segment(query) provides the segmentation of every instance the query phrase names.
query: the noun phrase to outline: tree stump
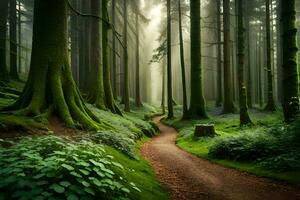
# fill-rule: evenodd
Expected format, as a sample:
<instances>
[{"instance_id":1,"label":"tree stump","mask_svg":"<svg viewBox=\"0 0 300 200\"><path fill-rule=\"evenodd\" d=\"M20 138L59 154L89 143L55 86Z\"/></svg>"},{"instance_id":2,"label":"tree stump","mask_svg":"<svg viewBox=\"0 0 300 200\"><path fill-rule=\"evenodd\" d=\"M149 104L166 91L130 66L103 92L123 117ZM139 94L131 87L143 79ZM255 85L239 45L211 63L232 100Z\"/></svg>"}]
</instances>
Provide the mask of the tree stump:
<instances>
[{"instance_id":1,"label":"tree stump","mask_svg":"<svg viewBox=\"0 0 300 200\"><path fill-rule=\"evenodd\" d=\"M195 126L194 137L213 137L217 135L213 124L199 124Z\"/></svg>"}]
</instances>

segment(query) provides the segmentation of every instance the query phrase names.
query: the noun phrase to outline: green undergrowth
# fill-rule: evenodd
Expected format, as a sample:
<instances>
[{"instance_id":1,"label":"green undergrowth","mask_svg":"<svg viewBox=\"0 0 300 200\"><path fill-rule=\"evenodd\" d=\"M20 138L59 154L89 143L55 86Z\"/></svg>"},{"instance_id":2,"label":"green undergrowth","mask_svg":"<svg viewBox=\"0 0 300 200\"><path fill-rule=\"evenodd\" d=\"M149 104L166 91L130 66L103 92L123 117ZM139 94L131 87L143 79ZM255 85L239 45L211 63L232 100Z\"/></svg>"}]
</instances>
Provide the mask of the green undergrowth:
<instances>
[{"instance_id":1,"label":"green undergrowth","mask_svg":"<svg viewBox=\"0 0 300 200\"><path fill-rule=\"evenodd\" d=\"M239 127L239 114L220 115L221 110L209 107L210 118L201 120L188 120L184 121L180 120L181 112L181 108L176 106L175 111L177 118L170 120L163 120L164 123L174 127L178 130L179 134L177 138L177 145L185 150L198 156L229 167L261 176L267 177L286 182L296 184L300 184L300 150L299 148L300 140L295 138L300 136L294 133L300 131L299 127L289 128L282 123L282 116L281 112L272 113L260 112L256 110L251 110L250 114L254 124L253 126ZM194 129L196 124L214 124L218 136L214 137L194 138Z\"/></svg>"},{"instance_id":2,"label":"green undergrowth","mask_svg":"<svg viewBox=\"0 0 300 200\"><path fill-rule=\"evenodd\" d=\"M70 200L83 199L147 199L167 199L167 196L163 188L156 182L154 174L147 162L141 159L131 159L126 155L121 153L115 149L95 142L95 141L88 139L71 140L68 138L49 135L37 137L26 137L17 141L0 140L0 144L4 146L0 148L0 199L66 199Z\"/></svg>"}]
</instances>

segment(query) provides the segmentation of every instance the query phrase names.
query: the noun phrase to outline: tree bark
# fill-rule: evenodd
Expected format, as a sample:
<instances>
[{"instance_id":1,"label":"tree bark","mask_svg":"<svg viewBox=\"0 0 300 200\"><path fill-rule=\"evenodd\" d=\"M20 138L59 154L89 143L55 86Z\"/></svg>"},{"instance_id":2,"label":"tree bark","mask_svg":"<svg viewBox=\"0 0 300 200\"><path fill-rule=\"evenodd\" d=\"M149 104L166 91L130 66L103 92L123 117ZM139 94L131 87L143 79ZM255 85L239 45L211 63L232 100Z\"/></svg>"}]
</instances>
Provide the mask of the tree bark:
<instances>
[{"instance_id":1,"label":"tree bark","mask_svg":"<svg viewBox=\"0 0 300 200\"><path fill-rule=\"evenodd\" d=\"M282 37L283 51L283 61L282 65L283 71L283 78L282 82L283 88L282 92L283 94L283 103L284 118L286 122L291 122L296 118L299 113L299 81L297 65L297 54L298 50L297 43L296 13L295 4L295 0L290 0L288 4L285 1L281 0L282 9L281 10Z\"/></svg>"},{"instance_id":2,"label":"tree bark","mask_svg":"<svg viewBox=\"0 0 300 200\"><path fill-rule=\"evenodd\" d=\"M68 6L66 1L56 0L49 1L39 0L35 0L33 36L32 53L30 69L28 80L20 97L8 110L18 110L17 113L29 116L37 116L42 113L51 111L59 116L65 123L69 127L75 127L79 126L89 130L100 130L101 126L98 118L94 116L90 110L86 107L72 76L71 68L69 63L68 46L68 27L67 29Z\"/></svg>"},{"instance_id":3,"label":"tree bark","mask_svg":"<svg viewBox=\"0 0 300 200\"><path fill-rule=\"evenodd\" d=\"M79 55L78 57L79 51L78 52L79 45L78 43L79 39L79 34L78 25L79 25L78 21L78 17L76 14L70 13L71 21L71 65L73 73L73 76L76 83L79 84ZM73 0L73 5L75 9L78 9L79 7L79 0Z\"/></svg>"},{"instance_id":4,"label":"tree bark","mask_svg":"<svg viewBox=\"0 0 300 200\"><path fill-rule=\"evenodd\" d=\"M9 14L10 34L10 76L15 79L19 79L17 61L17 21L16 2L16 0L10 0L10 10Z\"/></svg>"},{"instance_id":5,"label":"tree bark","mask_svg":"<svg viewBox=\"0 0 300 200\"><path fill-rule=\"evenodd\" d=\"M135 55L136 61L136 76L135 74L136 82L136 86L135 88L136 92L135 99L135 103L137 107L141 107L142 105L140 91L140 40L139 42L140 38L139 30L140 32L139 19L139 5L137 2L136 9L137 9L135 13L135 17L136 31L136 57Z\"/></svg>"},{"instance_id":6,"label":"tree bark","mask_svg":"<svg viewBox=\"0 0 300 200\"><path fill-rule=\"evenodd\" d=\"M267 82L268 87L267 91L268 91L267 95L268 99L267 100L267 104L265 108L265 110L270 111L275 111L276 109L276 107L274 97L274 81L272 68L271 55L271 40L270 21L270 0L266 0L265 7L266 5L266 34L267 50L266 54L267 53L266 57L267 61Z\"/></svg>"},{"instance_id":7,"label":"tree bark","mask_svg":"<svg viewBox=\"0 0 300 200\"><path fill-rule=\"evenodd\" d=\"M187 115L188 110L187 101L186 80L185 69L185 65L184 48L183 38L182 23L182 16L181 5L180 1L178 1L179 21L179 35L180 53L181 70L182 80L182 84L183 92L182 90L183 106L183 117L184 119Z\"/></svg>"},{"instance_id":8,"label":"tree bark","mask_svg":"<svg viewBox=\"0 0 300 200\"><path fill-rule=\"evenodd\" d=\"M223 98L222 85L222 57L221 59L222 54L221 50L222 46L221 35L222 32L221 27L221 0L217 0L217 41L217 63L218 67L217 74L217 95L216 106L218 107L222 105Z\"/></svg>"},{"instance_id":9,"label":"tree bark","mask_svg":"<svg viewBox=\"0 0 300 200\"><path fill-rule=\"evenodd\" d=\"M115 99L117 99L117 72L116 55L116 50L117 52L116 45L116 35L114 30L112 33L112 49L113 53L112 58L112 70L113 76L112 76L113 94ZM112 0L112 7L111 5L112 13L112 25L115 26L116 26L116 0Z\"/></svg>"},{"instance_id":10,"label":"tree bark","mask_svg":"<svg viewBox=\"0 0 300 200\"><path fill-rule=\"evenodd\" d=\"M86 83L90 78L89 84L90 84L89 88L89 96L88 101L93 104L95 104L98 108L102 109L106 109L105 98L103 74L103 67L100 60L101 56L100 41L100 29L99 20L95 18L91 18L91 41L90 46L91 50L91 54L90 58L91 62L91 73L87 73L91 76L89 77L85 77L85 79ZM100 0L91 0L91 12L93 15L100 16Z\"/></svg>"},{"instance_id":11,"label":"tree bark","mask_svg":"<svg viewBox=\"0 0 300 200\"><path fill-rule=\"evenodd\" d=\"M191 96L189 112L189 118L207 118L207 114L205 108L205 101L203 96L202 79L201 55L201 31L200 22L201 18L200 11L200 0L190 1L190 13L191 25L190 29L191 49Z\"/></svg>"},{"instance_id":12,"label":"tree bark","mask_svg":"<svg viewBox=\"0 0 300 200\"><path fill-rule=\"evenodd\" d=\"M127 42L128 34L128 19L127 4L127 0L124 0L124 5L123 3L124 9L124 28L123 32L124 42L123 40L124 48L124 52L123 50L124 56L124 107L125 105L124 109L126 112L130 112L130 103L129 84L129 76L128 51L128 40Z\"/></svg>"},{"instance_id":13,"label":"tree bark","mask_svg":"<svg viewBox=\"0 0 300 200\"><path fill-rule=\"evenodd\" d=\"M107 8L108 0L102 0L102 19L104 20L102 23L102 46L103 70L103 77L105 96L105 102L106 106L112 113L116 113L120 115L122 115L121 111L119 109L116 105L113 95L111 83L111 70L109 61L110 59L110 53L109 55L110 50L108 44L108 33L109 27L108 10Z\"/></svg>"},{"instance_id":14,"label":"tree bark","mask_svg":"<svg viewBox=\"0 0 300 200\"><path fill-rule=\"evenodd\" d=\"M233 101L233 97L231 79L233 78L231 75L231 67L230 54L231 50L230 39L230 0L224 0L223 3L223 11L224 31L224 46L223 44L224 52L223 54L224 58L224 93L223 112L224 114L229 113L234 113L235 109Z\"/></svg>"},{"instance_id":15,"label":"tree bark","mask_svg":"<svg viewBox=\"0 0 300 200\"><path fill-rule=\"evenodd\" d=\"M238 71L239 91L239 96L240 116L240 124L241 126L246 125L248 125L252 123L249 116L248 112L247 97L247 93L244 78L244 67L245 49L244 42L245 44L244 34L245 30L244 27L243 4L243 0L237 0L238 18L238 55L237 53L238 59Z\"/></svg>"},{"instance_id":16,"label":"tree bark","mask_svg":"<svg viewBox=\"0 0 300 200\"><path fill-rule=\"evenodd\" d=\"M6 55L6 43L7 25L8 7L8 0L1 0L0 3L0 84L3 84L8 82L9 81L9 77L7 68Z\"/></svg>"},{"instance_id":17,"label":"tree bark","mask_svg":"<svg viewBox=\"0 0 300 200\"><path fill-rule=\"evenodd\" d=\"M172 85L172 63L171 53L172 55L171 48L171 4L170 0L167 0L167 92L168 96L167 100L168 108L168 118L170 119L174 117L173 108L173 104Z\"/></svg>"}]
</instances>

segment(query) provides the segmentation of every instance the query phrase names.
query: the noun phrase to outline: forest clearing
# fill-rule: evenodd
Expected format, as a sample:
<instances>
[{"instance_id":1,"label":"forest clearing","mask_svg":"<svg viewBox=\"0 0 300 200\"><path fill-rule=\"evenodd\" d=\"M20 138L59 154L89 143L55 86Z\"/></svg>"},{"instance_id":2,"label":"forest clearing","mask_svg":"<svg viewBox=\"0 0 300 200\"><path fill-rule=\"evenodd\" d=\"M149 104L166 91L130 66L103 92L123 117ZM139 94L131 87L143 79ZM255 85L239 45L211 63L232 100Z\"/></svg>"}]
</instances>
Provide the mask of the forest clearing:
<instances>
[{"instance_id":1,"label":"forest clearing","mask_svg":"<svg viewBox=\"0 0 300 200\"><path fill-rule=\"evenodd\" d=\"M0 200L18 199L23 200L88 200L92 199L111 200L203 200L300 200L300 112L299 91L300 1L296 0L49 0L0 0Z\"/></svg>"}]
</instances>

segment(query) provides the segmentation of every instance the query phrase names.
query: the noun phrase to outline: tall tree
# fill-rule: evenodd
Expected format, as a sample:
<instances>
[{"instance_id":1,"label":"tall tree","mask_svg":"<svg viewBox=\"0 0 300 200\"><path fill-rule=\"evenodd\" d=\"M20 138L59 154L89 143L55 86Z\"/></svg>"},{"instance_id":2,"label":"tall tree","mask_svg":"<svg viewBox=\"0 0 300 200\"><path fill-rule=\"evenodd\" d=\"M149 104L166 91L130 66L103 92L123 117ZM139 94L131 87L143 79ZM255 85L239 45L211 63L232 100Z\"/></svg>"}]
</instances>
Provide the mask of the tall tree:
<instances>
[{"instance_id":1,"label":"tall tree","mask_svg":"<svg viewBox=\"0 0 300 200\"><path fill-rule=\"evenodd\" d=\"M230 0L224 0L223 3L223 8L224 38L223 52L224 60L224 96L223 109L223 113L234 113L235 109L233 101L232 87L231 80L232 79L231 72L231 62L230 57L231 53L230 36L230 8Z\"/></svg>"},{"instance_id":2,"label":"tall tree","mask_svg":"<svg viewBox=\"0 0 300 200\"><path fill-rule=\"evenodd\" d=\"M136 73L135 77L136 79L135 84L136 82L135 92L136 90L135 99L135 103L137 107L141 107L142 106L140 90L140 30L139 17L140 13L139 6L139 1L136 1L135 4L135 17L136 35L136 50L135 48L136 53L135 57L136 59Z\"/></svg>"},{"instance_id":3,"label":"tall tree","mask_svg":"<svg viewBox=\"0 0 300 200\"><path fill-rule=\"evenodd\" d=\"M298 50L297 43L296 13L295 5L296 1L294 0L290 0L288 4L285 0L281 0L281 7L282 5L281 12L282 41L283 49L283 62L282 66L283 70L283 78L282 82L283 88L282 92L283 94L283 102L282 100L285 121L289 122L294 120L299 113L299 81L297 65L297 54Z\"/></svg>"},{"instance_id":4,"label":"tall tree","mask_svg":"<svg viewBox=\"0 0 300 200\"><path fill-rule=\"evenodd\" d=\"M217 74L217 93L216 106L221 106L222 104L223 97L222 86L222 48L221 33L222 35L221 20L221 0L217 0L217 63L218 67Z\"/></svg>"},{"instance_id":5,"label":"tall tree","mask_svg":"<svg viewBox=\"0 0 300 200\"><path fill-rule=\"evenodd\" d=\"M55 113L62 119L67 126L72 127L79 125L87 129L94 130L100 129L100 125L99 121L86 106L73 79L71 69L69 62L68 47L68 28L67 24L68 14L68 8L67 1L57 0L46 1L44 0L35 0L34 15L33 40L30 70L28 79L20 98L8 109L13 110L19 110L19 114L30 116L37 116L44 112Z\"/></svg>"},{"instance_id":6,"label":"tall tree","mask_svg":"<svg viewBox=\"0 0 300 200\"><path fill-rule=\"evenodd\" d=\"M117 71L116 54L117 51L116 46L116 34L114 30L112 33L112 49L113 53L112 58L112 72L113 76L112 78L113 92L114 98L117 98ZM111 22L114 27L116 26L116 0L112 0L111 11L112 18L112 22Z\"/></svg>"},{"instance_id":7,"label":"tall tree","mask_svg":"<svg viewBox=\"0 0 300 200\"><path fill-rule=\"evenodd\" d=\"M108 7L107 9L108 0L102 0L102 7L101 5L102 11L102 20L103 18L102 27L102 48L103 68L103 76L105 96L105 102L106 106L111 112L116 113L122 115L121 111L119 109L116 105L113 94L111 82L111 66L109 62L110 58L110 53L109 55L110 50L108 44L108 33L110 26L108 15Z\"/></svg>"},{"instance_id":8,"label":"tall tree","mask_svg":"<svg viewBox=\"0 0 300 200\"><path fill-rule=\"evenodd\" d=\"M183 100L183 117L184 119L187 115L188 108L187 103L186 79L185 70L185 65L184 48L183 38L182 21L182 12L180 0L178 0L178 6L179 24L179 35L180 53L181 70L182 80L182 84L183 92L182 90Z\"/></svg>"},{"instance_id":9,"label":"tall tree","mask_svg":"<svg viewBox=\"0 0 300 200\"><path fill-rule=\"evenodd\" d=\"M91 21L91 41L90 46L91 50L91 54L90 58L91 62L91 73L88 73L92 78L93 81L89 81L90 85L89 102L95 104L98 108L102 109L106 109L105 98L104 86L103 79L103 67L101 64L100 60L101 56L100 41L100 29L99 20L94 17L90 19ZM100 0L91 0L91 13L96 16L100 16ZM88 77L84 79L87 81L91 77Z\"/></svg>"},{"instance_id":10,"label":"tall tree","mask_svg":"<svg viewBox=\"0 0 300 200\"><path fill-rule=\"evenodd\" d=\"M267 106L266 104L265 110L270 111L275 111L276 109L276 107L274 97L274 83L272 67L271 54L271 40L270 21L270 0L265 0L266 12L266 33L267 53L266 57L267 61L267 83L268 87L267 100Z\"/></svg>"},{"instance_id":11,"label":"tall tree","mask_svg":"<svg viewBox=\"0 0 300 200\"><path fill-rule=\"evenodd\" d=\"M9 27L10 33L10 76L15 79L19 79L17 61L17 19L16 4L16 0L10 0L10 4L9 9L10 7L9 17L10 15L9 19L10 29Z\"/></svg>"},{"instance_id":12,"label":"tall tree","mask_svg":"<svg viewBox=\"0 0 300 200\"><path fill-rule=\"evenodd\" d=\"M201 33L200 22L201 18L200 11L201 7L200 0L190 1L190 16L191 24L190 29L191 51L191 95L189 113L189 117L196 118L207 118L207 114L205 108L205 101L203 96L202 79L201 55Z\"/></svg>"},{"instance_id":13,"label":"tall tree","mask_svg":"<svg viewBox=\"0 0 300 200\"><path fill-rule=\"evenodd\" d=\"M78 85L79 82L79 52L78 50L79 46L78 41L79 43L79 32L78 28L79 22L77 14L73 13L72 12L70 17L71 25L71 29L70 33L71 37L71 63L73 74L74 79ZM79 0L73 0L72 3L74 7L74 9L78 10L79 6Z\"/></svg>"},{"instance_id":14,"label":"tall tree","mask_svg":"<svg viewBox=\"0 0 300 200\"><path fill-rule=\"evenodd\" d=\"M128 40L127 42L128 34L128 19L127 4L127 0L124 0L123 9L124 20L123 35L123 41L124 47L123 51L124 63L124 97L123 95L124 104L125 108L123 109L127 112L130 112L130 103L129 84L129 72L128 53Z\"/></svg>"},{"instance_id":15,"label":"tall tree","mask_svg":"<svg viewBox=\"0 0 300 200\"><path fill-rule=\"evenodd\" d=\"M9 79L6 60L6 43L7 25L8 7L8 0L1 0L0 3L0 84L7 82Z\"/></svg>"},{"instance_id":16,"label":"tall tree","mask_svg":"<svg viewBox=\"0 0 300 200\"><path fill-rule=\"evenodd\" d=\"M172 85L172 63L171 53L172 55L171 48L171 0L167 0L167 90L168 98L167 96L168 114L168 118L172 118L174 117L173 108L173 104Z\"/></svg>"},{"instance_id":17,"label":"tall tree","mask_svg":"<svg viewBox=\"0 0 300 200\"><path fill-rule=\"evenodd\" d=\"M239 97L240 117L240 122L241 126L244 125L251 124L251 121L248 112L247 98L247 94L244 77L245 47L245 39L244 35L245 31L244 26L244 17L243 12L244 14L243 5L243 0L237 0L238 24L238 55L237 53L238 59L238 71L239 91Z\"/></svg>"}]
</instances>

